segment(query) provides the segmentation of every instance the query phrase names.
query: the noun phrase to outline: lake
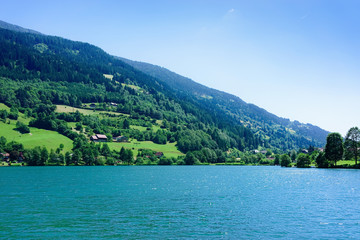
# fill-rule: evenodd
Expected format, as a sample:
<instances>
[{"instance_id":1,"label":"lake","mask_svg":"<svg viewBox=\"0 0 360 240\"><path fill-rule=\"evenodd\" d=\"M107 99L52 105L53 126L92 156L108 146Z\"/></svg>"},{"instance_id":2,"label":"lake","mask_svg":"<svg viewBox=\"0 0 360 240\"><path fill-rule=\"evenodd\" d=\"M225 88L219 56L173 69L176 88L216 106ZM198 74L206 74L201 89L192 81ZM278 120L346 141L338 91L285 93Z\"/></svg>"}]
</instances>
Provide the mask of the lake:
<instances>
[{"instance_id":1,"label":"lake","mask_svg":"<svg viewBox=\"0 0 360 240\"><path fill-rule=\"evenodd\" d=\"M223 166L109 166L105 167L0 167L0 238L13 239L255 239L349 239L360 239L360 170L352 170L280 168L276 167Z\"/></svg>"}]
</instances>

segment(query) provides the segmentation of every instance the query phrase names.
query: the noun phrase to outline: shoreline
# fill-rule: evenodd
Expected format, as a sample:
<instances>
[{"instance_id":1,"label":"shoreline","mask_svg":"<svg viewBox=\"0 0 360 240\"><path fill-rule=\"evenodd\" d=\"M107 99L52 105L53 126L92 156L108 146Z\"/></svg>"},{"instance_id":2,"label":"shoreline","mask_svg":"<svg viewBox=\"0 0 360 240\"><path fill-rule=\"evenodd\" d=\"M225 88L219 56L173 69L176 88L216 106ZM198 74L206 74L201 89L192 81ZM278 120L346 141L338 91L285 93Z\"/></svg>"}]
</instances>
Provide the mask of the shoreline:
<instances>
[{"instance_id":1,"label":"shoreline","mask_svg":"<svg viewBox=\"0 0 360 240\"><path fill-rule=\"evenodd\" d=\"M169 165L150 164L136 165L137 164L130 165L126 164L108 165L51 165L37 166L33 166L27 165L23 163L13 163L9 165L7 162L0 162L0 167L84 167L105 166L120 166L118 167L127 166L250 166L257 167L261 166L274 167L281 167L280 165L265 165L243 164L230 163L208 164L204 164L184 165L175 165L177 164ZM340 165L338 166L326 168L319 168L315 166L308 167L308 169L318 168L319 169L360 169L360 166L348 166ZM293 167L282 167L284 168L298 168L295 166L291 166ZM306 168L301 168L304 169Z\"/></svg>"}]
</instances>

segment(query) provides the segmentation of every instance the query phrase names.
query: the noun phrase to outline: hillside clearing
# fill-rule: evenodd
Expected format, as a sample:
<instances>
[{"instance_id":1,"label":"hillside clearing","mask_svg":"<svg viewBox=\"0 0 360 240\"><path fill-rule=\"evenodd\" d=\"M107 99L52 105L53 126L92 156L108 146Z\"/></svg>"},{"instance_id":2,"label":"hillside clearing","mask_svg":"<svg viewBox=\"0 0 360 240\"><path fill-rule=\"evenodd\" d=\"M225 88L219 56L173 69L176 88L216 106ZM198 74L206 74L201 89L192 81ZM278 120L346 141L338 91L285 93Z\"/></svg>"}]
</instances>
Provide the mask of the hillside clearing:
<instances>
[{"instance_id":1,"label":"hillside clearing","mask_svg":"<svg viewBox=\"0 0 360 240\"><path fill-rule=\"evenodd\" d=\"M1 136L4 136L7 140L7 142L14 141L18 142L23 144L25 148L30 149L28 148L33 148L37 146L45 146L49 150L58 148L61 143L64 144L64 152L71 151L72 147L72 140L54 131L52 131L41 129L30 127L30 134L22 134L15 130L16 126L16 121L12 120L11 119L10 124L0 122L0 128Z\"/></svg>"},{"instance_id":2,"label":"hillside clearing","mask_svg":"<svg viewBox=\"0 0 360 240\"><path fill-rule=\"evenodd\" d=\"M10 111L10 108L4 104L2 103L0 103L0 110L3 110Z\"/></svg>"},{"instance_id":3,"label":"hillside clearing","mask_svg":"<svg viewBox=\"0 0 360 240\"><path fill-rule=\"evenodd\" d=\"M147 127L134 125L130 125L130 128L140 130L138 131L145 132L147 129ZM151 130L154 132L156 132L161 129L160 126L154 125L151 127Z\"/></svg>"},{"instance_id":4,"label":"hillside clearing","mask_svg":"<svg viewBox=\"0 0 360 240\"><path fill-rule=\"evenodd\" d=\"M125 86L138 91L138 90L142 89L139 87L131 84L127 84L123 83L121 85L125 87Z\"/></svg>"},{"instance_id":5,"label":"hillside clearing","mask_svg":"<svg viewBox=\"0 0 360 240\"><path fill-rule=\"evenodd\" d=\"M102 111L87 109L78 108L65 105L56 105L56 109L55 111L59 113L73 113L77 111L85 115L93 115L106 114L123 115L127 115L125 114L124 114L116 112Z\"/></svg>"},{"instance_id":6,"label":"hillside clearing","mask_svg":"<svg viewBox=\"0 0 360 240\"><path fill-rule=\"evenodd\" d=\"M122 142L123 143L113 142L108 143L110 149L113 150L120 151L122 147L129 149L132 149L134 153L134 156L136 156L138 152L138 149L150 149L157 152L163 152L166 157L176 157L185 155L179 151L176 147L176 143L158 144L154 143L150 141L142 141L132 140L130 143Z\"/></svg>"},{"instance_id":7,"label":"hillside clearing","mask_svg":"<svg viewBox=\"0 0 360 240\"><path fill-rule=\"evenodd\" d=\"M104 77L112 81L114 76L110 74L103 74Z\"/></svg>"}]
</instances>

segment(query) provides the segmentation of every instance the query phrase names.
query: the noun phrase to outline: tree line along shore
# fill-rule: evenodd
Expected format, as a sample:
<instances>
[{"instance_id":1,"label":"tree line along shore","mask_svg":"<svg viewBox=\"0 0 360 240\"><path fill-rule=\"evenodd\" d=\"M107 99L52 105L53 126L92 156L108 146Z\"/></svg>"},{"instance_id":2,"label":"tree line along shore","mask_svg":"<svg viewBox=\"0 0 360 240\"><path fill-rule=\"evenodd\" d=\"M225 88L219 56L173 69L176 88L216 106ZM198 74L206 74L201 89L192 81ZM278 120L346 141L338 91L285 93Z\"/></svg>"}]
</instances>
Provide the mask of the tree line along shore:
<instances>
[{"instance_id":1,"label":"tree line along shore","mask_svg":"<svg viewBox=\"0 0 360 240\"><path fill-rule=\"evenodd\" d=\"M112 142L99 142L89 141L84 134L80 134L74 139L72 149L69 151L64 150L64 144L60 143L56 149L49 149L44 146L36 146L32 148L25 148L22 143L14 141L7 141L6 136L0 136L0 166L56 166L127 165L203 165L207 164L226 165L279 165L282 167L290 167L307 168L311 167L326 168L359 168L358 159L359 152L360 132L359 127L353 127L347 133L344 139L339 133L329 133L325 148L316 148L312 146L280 154L277 150L273 151L270 149L243 151L233 148L225 152L221 151L214 151L209 148L203 148L198 151L193 151L174 157L165 156L162 152L158 152L151 149L142 148L136 149L122 146L119 150L110 149L109 145ZM30 130L28 126L18 121L17 120L15 129L23 134L29 134ZM3 118L3 122L11 121ZM126 122L127 127L131 127Z\"/></svg>"}]
</instances>

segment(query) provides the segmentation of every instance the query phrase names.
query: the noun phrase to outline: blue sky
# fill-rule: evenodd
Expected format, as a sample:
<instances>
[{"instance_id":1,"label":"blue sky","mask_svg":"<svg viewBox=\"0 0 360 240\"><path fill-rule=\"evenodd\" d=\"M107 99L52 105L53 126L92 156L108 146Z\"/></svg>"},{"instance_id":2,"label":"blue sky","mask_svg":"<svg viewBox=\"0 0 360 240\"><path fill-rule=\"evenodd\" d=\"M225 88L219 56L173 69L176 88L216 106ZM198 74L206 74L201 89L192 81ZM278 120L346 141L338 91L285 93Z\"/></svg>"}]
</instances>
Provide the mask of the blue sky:
<instances>
[{"instance_id":1,"label":"blue sky","mask_svg":"<svg viewBox=\"0 0 360 240\"><path fill-rule=\"evenodd\" d=\"M139 61L143 61L162 66L207 86L228 92L238 96L247 102L253 103L279 116L317 125L329 131L339 132L344 135L350 127L360 126L360 112L358 108L360 101L360 35L360 1L352 1L340 0L336 1L276 0L269 1L193 0L166 0L98 1L90 0L84 1L2 0L0 11L1 20L45 33L97 45L111 54Z\"/></svg>"}]
</instances>

